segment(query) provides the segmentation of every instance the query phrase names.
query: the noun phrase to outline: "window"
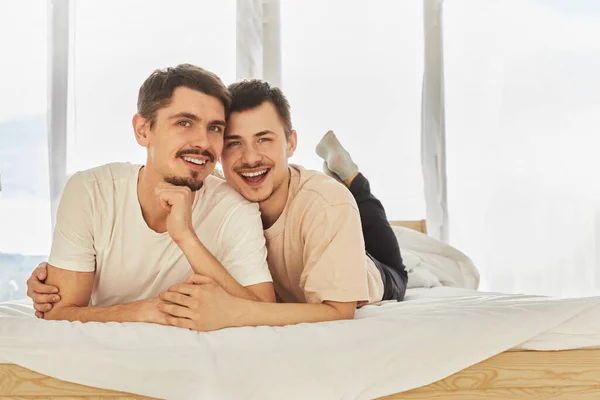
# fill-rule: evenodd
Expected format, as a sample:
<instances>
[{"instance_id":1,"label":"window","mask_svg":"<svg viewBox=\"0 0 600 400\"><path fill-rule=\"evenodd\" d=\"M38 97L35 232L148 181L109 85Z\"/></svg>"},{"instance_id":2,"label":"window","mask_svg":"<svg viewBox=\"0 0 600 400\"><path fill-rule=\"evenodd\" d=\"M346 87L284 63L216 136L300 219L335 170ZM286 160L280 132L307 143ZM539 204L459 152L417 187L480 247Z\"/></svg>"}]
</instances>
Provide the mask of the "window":
<instances>
[{"instance_id":1,"label":"window","mask_svg":"<svg viewBox=\"0 0 600 400\"><path fill-rule=\"evenodd\" d=\"M420 119L423 64L423 14L421 2L388 0L365 2L352 2L341 0L311 0L301 1L283 0L281 6L282 89L290 101L294 128L298 131L298 149L292 161L311 169L322 170L322 162L314 152L315 147L322 136L330 129L334 130L342 143L349 151L361 170L370 181L374 194L380 198L390 219L417 219L425 217L425 209L420 158Z\"/></svg>"},{"instance_id":2,"label":"window","mask_svg":"<svg viewBox=\"0 0 600 400\"><path fill-rule=\"evenodd\" d=\"M186 63L198 65L217 74L227 84L234 81L236 70L236 0L182 0L170 1L166 7L162 0L110 1L91 0L72 2L70 51L68 156L67 171L71 173L111 162L127 161L145 164L145 153L135 140L131 120L136 111L138 90L143 82L155 69Z\"/></svg>"},{"instance_id":3,"label":"window","mask_svg":"<svg viewBox=\"0 0 600 400\"><path fill-rule=\"evenodd\" d=\"M564 0L530 1L452 0L444 3L444 21L448 194L451 242L472 257L482 274L482 289L509 292L523 292L562 296L578 296L600 294L600 184L598 179L600 138L597 128L600 124L600 44L600 7L594 2Z\"/></svg>"},{"instance_id":4,"label":"window","mask_svg":"<svg viewBox=\"0 0 600 400\"><path fill-rule=\"evenodd\" d=\"M47 43L47 17L46 2L14 0L0 2L0 46L3 56L0 68L0 154L0 302L25 297L26 288L24 284L32 269L49 254L51 239L51 227L46 119Z\"/></svg>"}]
</instances>

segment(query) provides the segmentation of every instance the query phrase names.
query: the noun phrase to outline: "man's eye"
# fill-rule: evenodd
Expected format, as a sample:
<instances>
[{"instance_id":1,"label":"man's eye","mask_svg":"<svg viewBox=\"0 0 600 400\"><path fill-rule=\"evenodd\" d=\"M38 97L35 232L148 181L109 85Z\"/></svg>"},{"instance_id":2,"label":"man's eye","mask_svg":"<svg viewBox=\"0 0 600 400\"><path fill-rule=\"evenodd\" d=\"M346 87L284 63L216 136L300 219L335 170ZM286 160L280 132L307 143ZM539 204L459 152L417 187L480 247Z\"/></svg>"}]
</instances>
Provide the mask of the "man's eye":
<instances>
[{"instance_id":1,"label":"man's eye","mask_svg":"<svg viewBox=\"0 0 600 400\"><path fill-rule=\"evenodd\" d=\"M229 148L234 147L232 146L237 146L241 143L236 141L235 141L231 141L227 143L226 147Z\"/></svg>"},{"instance_id":2,"label":"man's eye","mask_svg":"<svg viewBox=\"0 0 600 400\"><path fill-rule=\"evenodd\" d=\"M272 140L269 138L260 138L259 141L259 143L269 142Z\"/></svg>"},{"instance_id":3,"label":"man's eye","mask_svg":"<svg viewBox=\"0 0 600 400\"><path fill-rule=\"evenodd\" d=\"M209 130L216 132L222 132L222 128L220 126L214 125L209 127Z\"/></svg>"},{"instance_id":4,"label":"man's eye","mask_svg":"<svg viewBox=\"0 0 600 400\"><path fill-rule=\"evenodd\" d=\"M181 120L183 121L179 121L178 124L179 125L183 127L190 127L191 125L191 123L190 122L186 120Z\"/></svg>"}]
</instances>

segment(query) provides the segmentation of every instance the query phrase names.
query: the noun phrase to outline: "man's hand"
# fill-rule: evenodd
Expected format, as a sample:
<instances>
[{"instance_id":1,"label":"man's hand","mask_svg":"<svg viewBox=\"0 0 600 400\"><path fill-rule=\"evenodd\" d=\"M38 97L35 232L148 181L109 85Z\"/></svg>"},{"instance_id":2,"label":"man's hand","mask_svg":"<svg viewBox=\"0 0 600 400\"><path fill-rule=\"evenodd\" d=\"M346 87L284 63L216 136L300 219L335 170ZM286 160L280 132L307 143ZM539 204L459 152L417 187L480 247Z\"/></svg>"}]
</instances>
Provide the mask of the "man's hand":
<instances>
[{"instance_id":1,"label":"man's hand","mask_svg":"<svg viewBox=\"0 0 600 400\"><path fill-rule=\"evenodd\" d=\"M192 224L192 213L193 193L188 187L182 186L177 186L167 183L161 183L155 188L155 193L161 205L169 214L166 221L167 226L167 230L174 242L179 245L184 239L195 236Z\"/></svg>"},{"instance_id":2,"label":"man's hand","mask_svg":"<svg viewBox=\"0 0 600 400\"><path fill-rule=\"evenodd\" d=\"M53 307L53 304L60 301L59 291L57 287L44 284L48 274L46 262L42 262L32 273L30 277L27 281L27 288L28 286L27 294L33 301L36 312L35 314L37 318L43 319L45 313L50 311Z\"/></svg>"},{"instance_id":3,"label":"man's hand","mask_svg":"<svg viewBox=\"0 0 600 400\"><path fill-rule=\"evenodd\" d=\"M159 304L159 309L167 315L167 321L169 325L201 331L210 331L235 326L239 315L246 300L235 297L226 292L223 288L210 278L195 274L189 277L182 283L171 286L168 291L160 294L159 298L164 301Z\"/></svg>"},{"instance_id":4,"label":"man's hand","mask_svg":"<svg viewBox=\"0 0 600 400\"><path fill-rule=\"evenodd\" d=\"M135 315L135 321L139 322L156 323L154 324L168 325L167 317L164 313L159 310L159 303L161 302L159 298L152 298L134 302L130 304Z\"/></svg>"}]
</instances>

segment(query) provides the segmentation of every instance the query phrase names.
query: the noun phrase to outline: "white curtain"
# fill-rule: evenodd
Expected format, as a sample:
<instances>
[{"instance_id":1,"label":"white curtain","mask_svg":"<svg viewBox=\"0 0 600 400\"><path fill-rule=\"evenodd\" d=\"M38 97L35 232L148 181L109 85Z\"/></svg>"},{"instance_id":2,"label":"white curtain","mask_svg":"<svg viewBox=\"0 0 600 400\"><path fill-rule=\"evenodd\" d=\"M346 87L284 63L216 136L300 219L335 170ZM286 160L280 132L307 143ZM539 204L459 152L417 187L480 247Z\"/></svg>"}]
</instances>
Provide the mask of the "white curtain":
<instances>
[{"instance_id":1,"label":"white curtain","mask_svg":"<svg viewBox=\"0 0 600 400\"><path fill-rule=\"evenodd\" d=\"M448 188L451 242L472 257L482 274L482 290L535 293L562 296L578 296L600 294L600 142L600 5L596 2L561 0L447 0L444 4L444 39Z\"/></svg>"},{"instance_id":2,"label":"white curtain","mask_svg":"<svg viewBox=\"0 0 600 400\"><path fill-rule=\"evenodd\" d=\"M236 5L236 19L237 23L236 30L236 80L255 78L260 79L263 75L263 7L262 0L237 0Z\"/></svg>"},{"instance_id":3,"label":"white curtain","mask_svg":"<svg viewBox=\"0 0 600 400\"><path fill-rule=\"evenodd\" d=\"M421 158L425 195L427 233L436 239L444 241L448 241L448 232L447 185L446 168L444 86L443 61L442 8L443 0L424 0L424 39L425 61L423 79L421 119Z\"/></svg>"},{"instance_id":4,"label":"white curtain","mask_svg":"<svg viewBox=\"0 0 600 400\"><path fill-rule=\"evenodd\" d=\"M45 120L46 116L46 28L47 8L45 2L27 1L8 1L0 3L0 47L2 54L0 65L0 176L2 188L0 192L0 253L47 254L50 244L50 211L48 185L48 156ZM26 20L20 17L27 14Z\"/></svg>"},{"instance_id":5,"label":"white curtain","mask_svg":"<svg viewBox=\"0 0 600 400\"><path fill-rule=\"evenodd\" d=\"M293 124L298 133L298 151L291 161L321 171L322 162L313 151L320 138L329 129L333 129L371 183L374 194L382 200L390 219L417 219L425 217L420 156L420 131L421 89L423 73L423 4L419 1L380 0L376 1L316 0L281 0L282 88L291 103Z\"/></svg>"},{"instance_id":6,"label":"white curtain","mask_svg":"<svg viewBox=\"0 0 600 400\"><path fill-rule=\"evenodd\" d=\"M0 131L0 301L24 296L24 283L31 270L30 263L34 263L49 252L51 229L46 118L47 99L46 95L47 5L45 1L27 0L0 1L0 4Z\"/></svg>"}]
</instances>

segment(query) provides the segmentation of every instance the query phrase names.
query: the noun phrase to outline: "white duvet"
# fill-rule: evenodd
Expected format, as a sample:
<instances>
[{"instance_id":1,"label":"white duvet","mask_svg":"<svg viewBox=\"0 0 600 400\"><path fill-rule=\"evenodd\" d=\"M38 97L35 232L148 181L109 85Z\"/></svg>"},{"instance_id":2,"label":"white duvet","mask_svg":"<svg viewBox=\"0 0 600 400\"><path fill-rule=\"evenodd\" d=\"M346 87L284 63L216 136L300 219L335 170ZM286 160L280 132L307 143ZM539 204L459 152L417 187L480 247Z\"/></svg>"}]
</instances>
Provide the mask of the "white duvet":
<instances>
[{"instance_id":1,"label":"white duvet","mask_svg":"<svg viewBox=\"0 0 600 400\"><path fill-rule=\"evenodd\" d=\"M401 241L407 263L413 262L411 276L426 275L436 283L433 288L408 289L406 302L368 306L358 310L356 320L282 327L238 328L206 333L148 324L91 323L87 324L38 320L31 317L31 307L24 303L0 303L0 362L14 363L56 378L92 386L169 399L369 399L429 384L501 352L511 349L553 350L600 346L600 298L564 299L482 293L470 288L448 287L476 285L478 278L476 270L464 255L443 259L448 247L440 244L436 251L425 251L433 242L424 243L411 236L411 240ZM409 252L415 257L412 262L406 256Z\"/></svg>"}]
</instances>

